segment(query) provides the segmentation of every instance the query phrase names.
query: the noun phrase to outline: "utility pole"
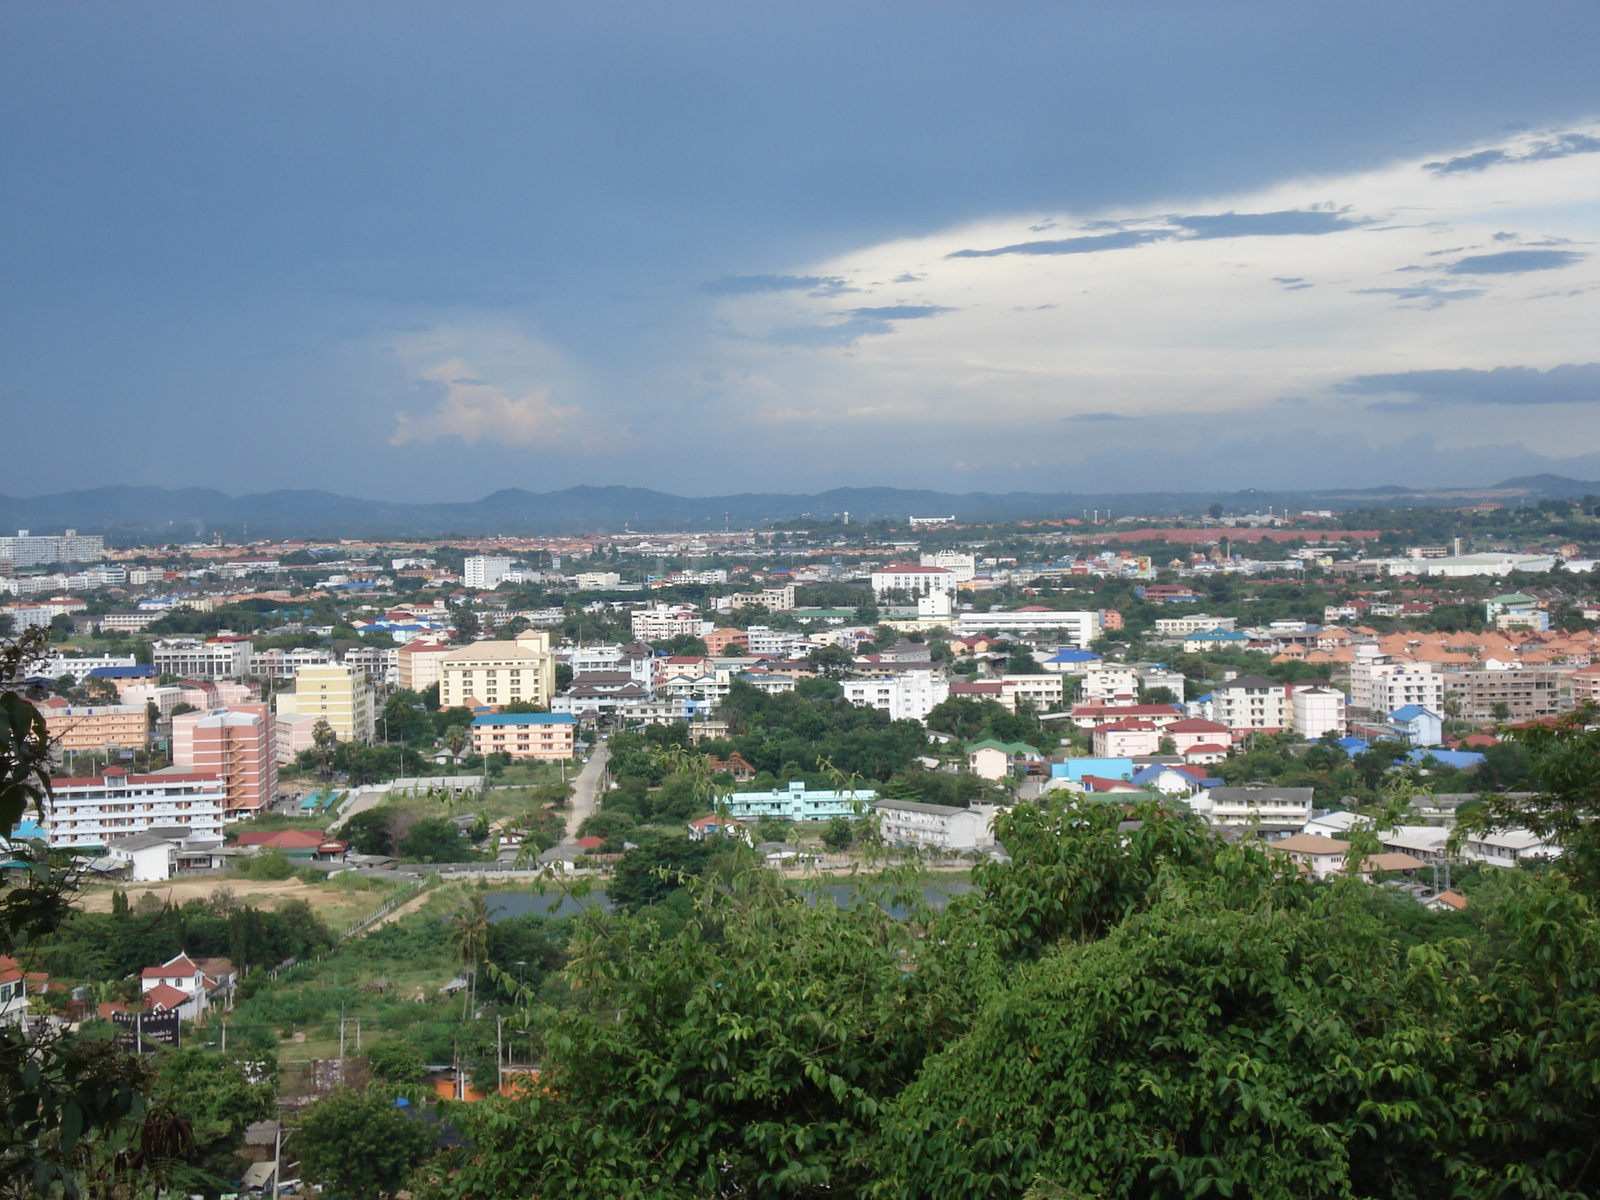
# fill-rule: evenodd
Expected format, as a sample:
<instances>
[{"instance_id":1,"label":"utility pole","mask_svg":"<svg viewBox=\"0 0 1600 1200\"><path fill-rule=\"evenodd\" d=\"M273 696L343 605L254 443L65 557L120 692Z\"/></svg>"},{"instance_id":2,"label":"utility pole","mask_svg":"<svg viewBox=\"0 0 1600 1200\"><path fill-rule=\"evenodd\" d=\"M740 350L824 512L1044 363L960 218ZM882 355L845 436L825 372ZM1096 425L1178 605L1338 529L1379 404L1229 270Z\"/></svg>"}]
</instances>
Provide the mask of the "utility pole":
<instances>
[{"instance_id":1,"label":"utility pole","mask_svg":"<svg viewBox=\"0 0 1600 1200\"><path fill-rule=\"evenodd\" d=\"M341 1076L343 1069L343 1064L345 1056L345 1024L344 1007L341 1003L340 1027L339 1031L340 1045L339 1056L341 1067Z\"/></svg>"},{"instance_id":2,"label":"utility pole","mask_svg":"<svg viewBox=\"0 0 1600 1200\"><path fill-rule=\"evenodd\" d=\"M505 1062L503 1044L503 1016L496 1015L497 1027L497 1091L503 1091Z\"/></svg>"},{"instance_id":3,"label":"utility pole","mask_svg":"<svg viewBox=\"0 0 1600 1200\"><path fill-rule=\"evenodd\" d=\"M227 1031L226 1022L221 1023L221 1052L226 1053L227 1047L226 1043L227 1039Z\"/></svg>"},{"instance_id":4,"label":"utility pole","mask_svg":"<svg viewBox=\"0 0 1600 1200\"><path fill-rule=\"evenodd\" d=\"M356 1033L356 1049L358 1056L361 1052L362 1047L361 1030L361 1019L359 1016L355 1018L357 1024Z\"/></svg>"}]
</instances>

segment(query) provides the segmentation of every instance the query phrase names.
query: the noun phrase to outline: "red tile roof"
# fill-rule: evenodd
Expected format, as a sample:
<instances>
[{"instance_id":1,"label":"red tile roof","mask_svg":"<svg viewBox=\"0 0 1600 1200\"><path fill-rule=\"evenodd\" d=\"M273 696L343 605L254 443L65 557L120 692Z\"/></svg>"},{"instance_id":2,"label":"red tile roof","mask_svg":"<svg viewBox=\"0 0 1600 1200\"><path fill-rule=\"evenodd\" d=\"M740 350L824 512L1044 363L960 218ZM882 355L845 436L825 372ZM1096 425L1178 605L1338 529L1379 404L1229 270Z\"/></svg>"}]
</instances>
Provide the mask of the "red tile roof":
<instances>
[{"instance_id":1,"label":"red tile roof","mask_svg":"<svg viewBox=\"0 0 1600 1200\"><path fill-rule=\"evenodd\" d=\"M272 832L247 832L240 835L238 842L239 846L266 846L282 848L315 848L325 840L325 832L321 830L283 830Z\"/></svg>"},{"instance_id":2,"label":"red tile roof","mask_svg":"<svg viewBox=\"0 0 1600 1200\"><path fill-rule=\"evenodd\" d=\"M159 979L181 977L192 977L200 972L199 967L185 954L181 954L159 966L144 968L140 976L144 979Z\"/></svg>"},{"instance_id":3,"label":"red tile roof","mask_svg":"<svg viewBox=\"0 0 1600 1200\"><path fill-rule=\"evenodd\" d=\"M166 984L160 984L144 992L144 997L153 1011L162 1011L177 1008L194 999L190 994Z\"/></svg>"}]
</instances>

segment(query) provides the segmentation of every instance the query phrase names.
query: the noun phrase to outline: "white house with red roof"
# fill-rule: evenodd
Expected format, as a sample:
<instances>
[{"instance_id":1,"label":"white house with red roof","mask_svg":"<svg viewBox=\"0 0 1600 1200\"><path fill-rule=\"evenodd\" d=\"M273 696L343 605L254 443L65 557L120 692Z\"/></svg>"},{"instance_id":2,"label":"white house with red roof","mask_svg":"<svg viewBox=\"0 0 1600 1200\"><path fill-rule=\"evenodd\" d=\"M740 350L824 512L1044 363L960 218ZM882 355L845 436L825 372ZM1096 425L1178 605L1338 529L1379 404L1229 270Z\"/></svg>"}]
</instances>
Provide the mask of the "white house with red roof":
<instances>
[{"instance_id":1,"label":"white house with red roof","mask_svg":"<svg viewBox=\"0 0 1600 1200\"><path fill-rule=\"evenodd\" d=\"M13 957L0 955L0 1026L21 1024L26 1018L29 1008L29 995L42 993L48 985L48 973L28 974L23 971L19 962Z\"/></svg>"},{"instance_id":2,"label":"white house with red roof","mask_svg":"<svg viewBox=\"0 0 1600 1200\"><path fill-rule=\"evenodd\" d=\"M1131 719L1117 721L1094 727L1092 734L1093 756L1100 758L1138 757L1157 754L1163 735L1162 727L1148 720Z\"/></svg>"},{"instance_id":3,"label":"white house with red roof","mask_svg":"<svg viewBox=\"0 0 1600 1200\"><path fill-rule=\"evenodd\" d=\"M1193 747L1204 745L1221 747L1224 755L1233 742L1233 734L1229 727L1218 722L1197 718L1189 718L1165 725L1165 736L1171 737L1177 754L1184 754Z\"/></svg>"},{"instance_id":4,"label":"white house with red roof","mask_svg":"<svg viewBox=\"0 0 1600 1200\"><path fill-rule=\"evenodd\" d=\"M181 1019L194 1020L216 1000L229 996L236 981L236 970L227 958L209 958L193 959L182 951L159 966L145 968L141 973L142 997L147 1011L158 1012L177 1011Z\"/></svg>"},{"instance_id":5,"label":"white house with red roof","mask_svg":"<svg viewBox=\"0 0 1600 1200\"><path fill-rule=\"evenodd\" d=\"M1072 720L1079 728L1092 729L1101 724L1134 720L1142 720L1164 727L1185 719L1182 710L1174 705L1112 705L1100 703L1073 704L1071 711Z\"/></svg>"}]
</instances>

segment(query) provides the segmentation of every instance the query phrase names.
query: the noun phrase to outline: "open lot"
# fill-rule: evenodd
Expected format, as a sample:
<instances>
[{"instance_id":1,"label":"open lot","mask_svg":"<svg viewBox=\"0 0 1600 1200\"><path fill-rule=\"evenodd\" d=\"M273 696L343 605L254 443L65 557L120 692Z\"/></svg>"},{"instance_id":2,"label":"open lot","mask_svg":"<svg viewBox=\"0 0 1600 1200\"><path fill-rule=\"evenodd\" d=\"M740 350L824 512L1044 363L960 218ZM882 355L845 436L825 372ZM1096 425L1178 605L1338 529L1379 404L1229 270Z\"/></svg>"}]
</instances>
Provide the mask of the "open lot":
<instances>
[{"instance_id":1,"label":"open lot","mask_svg":"<svg viewBox=\"0 0 1600 1200\"><path fill-rule=\"evenodd\" d=\"M375 910L390 896L397 885L386 881L361 878L351 875L327 882L308 883L299 879L264 881L228 876L189 877L156 884L132 884L123 889L131 905L137 906L147 893L157 900L180 905L192 900L207 900L221 888L230 892L239 903L270 910L289 900L305 900L335 932L344 930ZM75 905L88 912L110 912L114 887L96 886L81 891Z\"/></svg>"}]
</instances>

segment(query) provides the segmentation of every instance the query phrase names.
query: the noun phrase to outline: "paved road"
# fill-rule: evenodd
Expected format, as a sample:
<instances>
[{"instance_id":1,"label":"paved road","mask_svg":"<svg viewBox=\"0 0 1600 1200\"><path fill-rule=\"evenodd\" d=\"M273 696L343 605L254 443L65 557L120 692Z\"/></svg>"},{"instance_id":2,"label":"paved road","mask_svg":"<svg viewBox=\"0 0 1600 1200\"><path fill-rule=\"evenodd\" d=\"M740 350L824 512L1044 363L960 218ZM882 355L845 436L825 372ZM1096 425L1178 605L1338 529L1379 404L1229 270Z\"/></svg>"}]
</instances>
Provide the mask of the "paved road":
<instances>
[{"instance_id":1,"label":"paved road","mask_svg":"<svg viewBox=\"0 0 1600 1200\"><path fill-rule=\"evenodd\" d=\"M609 755L609 746L601 740L580 774L574 781L574 791L564 839L566 845L576 841L578 828L594 811L598 796L598 790Z\"/></svg>"}]
</instances>

